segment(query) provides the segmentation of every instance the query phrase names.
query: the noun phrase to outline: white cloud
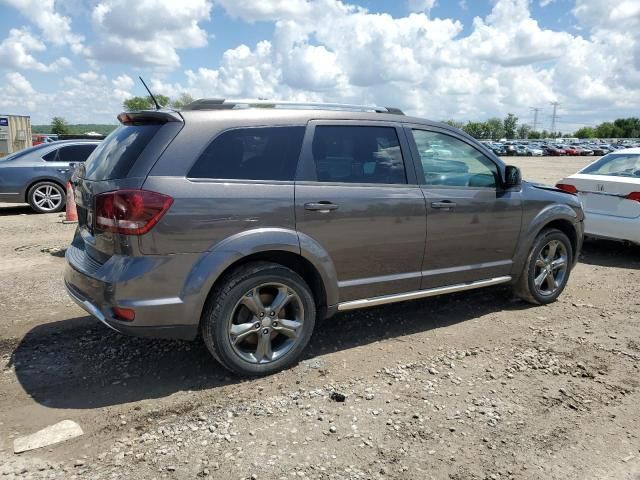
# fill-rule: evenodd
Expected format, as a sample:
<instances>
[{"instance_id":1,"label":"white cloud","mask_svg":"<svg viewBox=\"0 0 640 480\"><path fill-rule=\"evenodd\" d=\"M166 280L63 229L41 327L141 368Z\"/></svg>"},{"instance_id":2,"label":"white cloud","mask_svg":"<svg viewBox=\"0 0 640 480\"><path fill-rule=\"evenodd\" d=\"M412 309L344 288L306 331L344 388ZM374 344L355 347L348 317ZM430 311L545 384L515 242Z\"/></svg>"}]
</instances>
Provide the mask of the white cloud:
<instances>
[{"instance_id":1,"label":"white cloud","mask_svg":"<svg viewBox=\"0 0 640 480\"><path fill-rule=\"evenodd\" d=\"M435 6L436 0L408 0L408 6L411 12L424 12L429 13L430 10Z\"/></svg>"},{"instance_id":2,"label":"white cloud","mask_svg":"<svg viewBox=\"0 0 640 480\"><path fill-rule=\"evenodd\" d=\"M179 66L180 60L177 49L205 47L208 41L207 32L198 24L210 18L211 3L207 0L182 0L178 3L171 0L141 1L132 2L128 0L102 0L95 5L92 14L94 27L100 36L100 41L90 49L90 57L100 60L169 69Z\"/></svg>"},{"instance_id":3,"label":"white cloud","mask_svg":"<svg viewBox=\"0 0 640 480\"><path fill-rule=\"evenodd\" d=\"M412 114L434 119L456 118L476 120L512 112L524 119L529 117L529 107L544 107L554 100L562 105L563 129L637 113L640 106L640 6L637 0L577 0L572 11L580 34L546 28L533 18L530 7L534 0L494 0L488 16L475 18L467 33L456 19L431 17L427 9L433 2L421 2L419 11L400 17L377 13L337 0L211 0L231 16L245 22L273 22L273 34L252 45L241 44L227 50L220 58L203 58L199 66L169 75L180 63L180 50L204 46L213 33L204 31L212 9L208 0L156 1L99 0L90 13L99 38L90 46L89 72L63 78L55 102L38 92L39 111L67 115L72 119L91 117L112 120L126 97L143 92L129 73L105 76L98 67L106 60L127 63L137 68L151 67L153 73L147 74L152 91L176 97L185 91L196 97L257 98L380 104L397 106ZM42 51L37 38L20 29L23 48L20 56L22 69L42 70L43 66L36 58ZM215 9L213 26L218 17Z\"/></svg>"},{"instance_id":4,"label":"white cloud","mask_svg":"<svg viewBox=\"0 0 640 480\"><path fill-rule=\"evenodd\" d=\"M69 45L74 53L81 53L83 50L83 37L72 32L70 17L62 15L55 11L54 0L0 0L1 2L18 10L27 19L36 25L41 31L45 39L55 45Z\"/></svg>"},{"instance_id":5,"label":"white cloud","mask_svg":"<svg viewBox=\"0 0 640 480\"><path fill-rule=\"evenodd\" d=\"M6 68L14 70L35 70L43 72L53 72L63 68L67 68L71 65L71 61L65 57L60 57L55 61L48 65L37 60L33 55L34 52L42 52L46 50L45 44L37 38L26 28L20 29L10 29L9 36L0 42L0 66Z\"/></svg>"}]
</instances>

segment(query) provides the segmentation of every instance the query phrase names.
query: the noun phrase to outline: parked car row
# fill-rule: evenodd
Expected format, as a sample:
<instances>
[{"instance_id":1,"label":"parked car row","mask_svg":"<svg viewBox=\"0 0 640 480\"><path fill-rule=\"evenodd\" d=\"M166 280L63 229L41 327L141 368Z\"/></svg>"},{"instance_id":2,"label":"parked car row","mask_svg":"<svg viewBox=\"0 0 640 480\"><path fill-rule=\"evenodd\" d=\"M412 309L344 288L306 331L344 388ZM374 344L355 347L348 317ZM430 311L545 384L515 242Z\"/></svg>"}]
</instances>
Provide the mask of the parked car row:
<instances>
[{"instance_id":1,"label":"parked car row","mask_svg":"<svg viewBox=\"0 0 640 480\"><path fill-rule=\"evenodd\" d=\"M483 143L497 155L504 156L600 156L626 148L640 147L640 143L636 144L630 143L623 144L621 143L617 144L601 143L592 141L586 142L561 143L536 141L527 142L523 141L511 142L502 142L484 141Z\"/></svg>"}]
</instances>

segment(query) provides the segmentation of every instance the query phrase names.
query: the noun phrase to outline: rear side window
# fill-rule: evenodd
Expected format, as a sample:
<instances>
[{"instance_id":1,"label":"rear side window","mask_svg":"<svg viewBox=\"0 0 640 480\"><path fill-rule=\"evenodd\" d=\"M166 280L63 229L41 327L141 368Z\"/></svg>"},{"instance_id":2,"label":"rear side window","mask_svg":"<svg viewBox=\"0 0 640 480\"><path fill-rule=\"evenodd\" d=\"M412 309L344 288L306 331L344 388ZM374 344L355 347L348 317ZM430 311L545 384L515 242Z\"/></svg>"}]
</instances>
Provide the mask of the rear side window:
<instances>
[{"instance_id":1,"label":"rear side window","mask_svg":"<svg viewBox=\"0 0 640 480\"><path fill-rule=\"evenodd\" d=\"M198 159L188 174L190 178L231 179L244 180L271 180L288 181L294 178L305 130L305 126L292 126L290 127L260 127L235 129L224 132L213 140Z\"/></svg>"},{"instance_id":2,"label":"rear side window","mask_svg":"<svg viewBox=\"0 0 640 480\"><path fill-rule=\"evenodd\" d=\"M407 184L404 164L396 129L391 127L347 126L316 126L312 147L313 157L315 162L317 181L324 182L368 183L389 184Z\"/></svg>"},{"instance_id":3,"label":"rear side window","mask_svg":"<svg viewBox=\"0 0 640 480\"><path fill-rule=\"evenodd\" d=\"M86 163L85 176L88 180L104 180L122 178L127 175L144 149L162 126L157 124L149 125L122 125L112 132L95 150L93 154Z\"/></svg>"},{"instance_id":4,"label":"rear side window","mask_svg":"<svg viewBox=\"0 0 640 480\"><path fill-rule=\"evenodd\" d=\"M85 162L86 160L96 147L95 143L85 145L75 145L65 146L50 152L43 157L44 160L49 161L72 163L78 163Z\"/></svg>"}]
</instances>

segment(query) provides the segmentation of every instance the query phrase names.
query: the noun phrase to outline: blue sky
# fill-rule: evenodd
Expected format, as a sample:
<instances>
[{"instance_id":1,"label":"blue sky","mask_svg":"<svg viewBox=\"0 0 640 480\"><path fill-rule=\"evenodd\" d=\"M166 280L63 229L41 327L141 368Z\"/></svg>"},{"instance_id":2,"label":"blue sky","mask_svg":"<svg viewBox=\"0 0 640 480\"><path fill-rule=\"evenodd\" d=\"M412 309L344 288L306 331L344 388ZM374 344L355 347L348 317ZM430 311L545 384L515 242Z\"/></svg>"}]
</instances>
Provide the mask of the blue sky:
<instances>
[{"instance_id":1,"label":"blue sky","mask_svg":"<svg viewBox=\"0 0 640 480\"><path fill-rule=\"evenodd\" d=\"M197 0L132 2L125 0L0 0L0 80L6 85L0 92L0 113L31 114L35 123L47 123L53 115L62 115L71 122L113 122L125 98L143 93L136 76L143 75L157 92L175 97L186 92L193 96L256 97L324 101L345 101L396 105L414 114L436 119L478 120L513 112L524 122L531 122L531 107L543 108L539 119L543 127L548 123L552 101L560 102L560 127L567 130L637 113L640 107L640 39L640 0L621 0Z\"/></svg>"}]
</instances>

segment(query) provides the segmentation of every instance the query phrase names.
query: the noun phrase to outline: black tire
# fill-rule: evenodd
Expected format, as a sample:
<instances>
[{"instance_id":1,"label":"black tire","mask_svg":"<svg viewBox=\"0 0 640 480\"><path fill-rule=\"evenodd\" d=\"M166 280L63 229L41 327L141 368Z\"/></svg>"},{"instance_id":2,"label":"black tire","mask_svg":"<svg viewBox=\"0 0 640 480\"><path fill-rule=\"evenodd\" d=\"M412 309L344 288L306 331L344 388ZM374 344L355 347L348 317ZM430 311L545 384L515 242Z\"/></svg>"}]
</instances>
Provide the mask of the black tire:
<instances>
[{"instance_id":1,"label":"black tire","mask_svg":"<svg viewBox=\"0 0 640 480\"><path fill-rule=\"evenodd\" d=\"M65 207L66 201L66 194L65 189L55 182L49 181L42 181L33 185L29 190L27 194L27 200L33 210L38 213L55 213L60 211ZM43 202L42 191L50 190L53 194L51 198L52 203L47 202Z\"/></svg>"},{"instance_id":2,"label":"black tire","mask_svg":"<svg viewBox=\"0 0 640 480\"><path fill-rule=\"evenodd\" d=\"M559 230L555 229L544 229L538 235L534 241L519 279L514 288L514 293L522 299L532 304L543 305L554 302L563 291L568 281L573 263L573 251L571 243L566 234ZM566 254L566 269L559 282L558 278L554 278L558 286L552 291L550 287L546 292L542 286L538 287L536 284L536 276L541 277L544 269L536 263L540 256L545 257L544 250L548 248L553 242L559 242ZM543 285L548 285L548 280L545 279ZM557 250L562 250L558 245ZM556 272L552 271L554 277ZM536 274L538 270L539 275Z\"/></svg>"},{"instance_id":3,"label":"black tire","mask_svg":"<svg viewBox=\"0 0 640 480\"><path fill-rule=\"evenodd\" d=\"M201 333L206 346L215 359L225 368L238 375L249 376L268 375L289 367L296 363L312 336L316 319L316 310L314 298L306 282L295 272L279 264L268 262L255 262L241 267L230 274L210 294L203 312L201 323ZM270 284L277 284L287 288L289 293L296 293L295 303L302 305L302 311L298 310L301 322L300 332L291 343L289 349L278 358L264 363L256 363L243 358L242 352L238 352L238 347L233 345L231 329L241 303L255 287L268 288ZM258 323L262 320L247 310L245 314L254 319L242 324ZM253 332L257 335L256 346L256 355L262 327ZM280 334L272 331L267 337L277 340ZM268 315L261 321L268 321ZM288 338L283 341L288 342Z\"/></svg>"}]
</instances>

